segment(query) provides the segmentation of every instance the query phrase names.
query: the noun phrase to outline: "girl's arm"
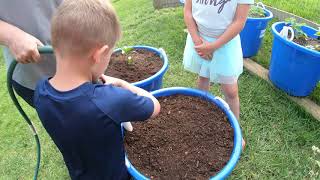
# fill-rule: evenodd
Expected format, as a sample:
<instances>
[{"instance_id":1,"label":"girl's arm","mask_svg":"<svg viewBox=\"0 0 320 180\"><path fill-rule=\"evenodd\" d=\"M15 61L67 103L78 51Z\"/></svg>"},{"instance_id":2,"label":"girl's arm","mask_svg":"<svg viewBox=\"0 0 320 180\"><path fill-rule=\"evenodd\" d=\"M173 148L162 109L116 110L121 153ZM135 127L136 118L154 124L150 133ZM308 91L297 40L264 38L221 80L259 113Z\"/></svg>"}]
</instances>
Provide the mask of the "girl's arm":
<instances>
[{"instance_id":1,"label":"girl's arm","mask_svg":"<svg viewBox=\"0 0 320 180\"><path fill-rule=\"evenodd\" d=\"M246 4L238 4L236 12L235 17L232 23L227 29L212 45L214 49L218 49L219 48L231 40L241 32L245 25L250 8L250 5Z\"/></svg>"},{"instance_id":2,"label":"girl's arm","mask_svg":"<svg viewBox=\"0 0 320 180\"><path fill-rule=\"evenodd\" d=\"M195 45L199 45L202 44L202 41L198 33L197 25L196 24L193 18L192 13L192 0L187 0L185 1L184 12L184 20L188 30L189 34L190 34L193 41Z\"/></svg>"},{"instance_id":3,"label":"girl's arm","mask_svg":"<svg viewBox=\"0 0 320 180\"><path fill-rule=\"evenodd\" d=\"M116 78L104 75L101 75L100 78L103 82L105 84L111 84L118 87L121 87L130 91L140 96L144 96L150 98L153 102L154 106L154 110L152 115L151 118L152 118L159 114L161 108L159 103L157 99L150 93L138 87L134 86L127 82L123 80Z\"/></svg>"},{"instance_id":4,"label":"girl's arm","mask_svg":"<svg viewBox=\"0 0 320 180\"><path fill-rule=\"evenodd\" d=\"M199 46L194 47L200 55L212 54L215 50L219 48L231 40L241 32L245 25L250 8L250 4L238 4L235 16L233 21L227 29L215 42L211 43L205 43Z\"/></svg>"}]
</instances>

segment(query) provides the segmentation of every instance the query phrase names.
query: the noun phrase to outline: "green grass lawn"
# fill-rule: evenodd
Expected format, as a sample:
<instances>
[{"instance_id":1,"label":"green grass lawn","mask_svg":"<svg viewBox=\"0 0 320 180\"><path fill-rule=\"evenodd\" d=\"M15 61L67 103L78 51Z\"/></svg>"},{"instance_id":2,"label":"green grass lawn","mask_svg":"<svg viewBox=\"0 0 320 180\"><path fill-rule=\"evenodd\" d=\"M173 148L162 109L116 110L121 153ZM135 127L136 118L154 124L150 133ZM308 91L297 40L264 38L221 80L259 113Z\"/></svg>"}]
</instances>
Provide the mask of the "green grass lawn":
<instances>
[{"instance_id":1,"label":"green grass lawn","mask_svg":"<svg viewBox=\"0 0 320 180\"><path fill-rule=\"evenodd\" d=\"M229 179L312 179L309 174L310 170L319 171L310 158L313 157L312 145L320 146L320 123L307 114L298 106L289 100L285 94L257 77L246 72L240 77L241 119L241 124L247 143L247 147L243 154L239 163ZM186 35L183 31L184 27L182 8L168 9L154 11L151 0L119 0L114 4L119 14L123 30L123 38L118 46L141 44L164 48L169 56L170 67L164 79L164 87L179 86L194 87L196 76L183 70L181 63ZM5 84L5 69L2 57L0 60L0 93L1 97L0 108L0 180L19 179L31 179L35 163L35 144L30 131L9 99ZM35 122L40 135L43 150L40 175L40 179L69 179L68 174L60 154L40 124L34 111L30 108L26 108L28 113ZM215 95L221 95L216 85L210 91Z\"/></svg>"},{"instance_id":2,"label":"green grass lawn","mask_svg":"<svg viewBox=\"0 0 320 180\"><path fill-rule=\"evenodd\" d=\"M320 24L320 5L319 0L259 0L262 2L267 5L273 6L273 7L284 10L288 12L292 13L310 20ZM260 1L255 1L258 2Z\"/></svg>"}]
</instances>

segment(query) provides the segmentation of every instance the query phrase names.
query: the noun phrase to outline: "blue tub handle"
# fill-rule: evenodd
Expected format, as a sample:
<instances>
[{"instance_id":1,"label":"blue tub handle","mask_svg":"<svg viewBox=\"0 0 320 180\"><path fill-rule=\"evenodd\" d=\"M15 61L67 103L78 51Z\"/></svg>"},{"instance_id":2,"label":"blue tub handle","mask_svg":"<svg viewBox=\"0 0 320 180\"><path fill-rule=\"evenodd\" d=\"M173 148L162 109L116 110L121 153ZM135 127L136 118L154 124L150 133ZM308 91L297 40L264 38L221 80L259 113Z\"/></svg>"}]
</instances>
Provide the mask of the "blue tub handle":
<instances>
[{"instance_id":1,"label":"blue tub handle","mask_svg":"<svg viewBox=\"0 0 320 180\"><path fill-rule=\"evenodd\" d=\"M259 2L255 5L258 7L260 7L265 10L266 9L265 5L261 2Z\"/></svg>"},{"instance_id":2,"label":"blue tub handle","mask_svg":"<svg viewBox=\"0 0 320 180\"><path fill-rule=\"evenodd\" d=\"M161 53L161 58L167 58L167 55L164 49L163 48L159 48L159 50Z\"/></svg>"},{"instance_id":3,"label":"blue tub handle","mask_svg":"<svg viewBox=\"0 0 320 180\"><path fill-rule=\"evenodd\" d=\"M283 26L282 30L280 32L280 36L285 39L289 41L293 41L293 40L295 36L295 34L293 28L289 26ZM291 32L291 36L289 39L289 30Z\"/></svg>"},{"instance_id":4,"label":"blue tub handle","mask_svg":"<svg viewBox=\"0 0 320 180\"><path fill-rule=\"evenodd\" d=\"M215 97L215 99L222 103L223 106L228 110L230 110L230 105L229 107L228 103L224 102L226 101L224 100L220 97Z\"/></svg>"}]
</instances>

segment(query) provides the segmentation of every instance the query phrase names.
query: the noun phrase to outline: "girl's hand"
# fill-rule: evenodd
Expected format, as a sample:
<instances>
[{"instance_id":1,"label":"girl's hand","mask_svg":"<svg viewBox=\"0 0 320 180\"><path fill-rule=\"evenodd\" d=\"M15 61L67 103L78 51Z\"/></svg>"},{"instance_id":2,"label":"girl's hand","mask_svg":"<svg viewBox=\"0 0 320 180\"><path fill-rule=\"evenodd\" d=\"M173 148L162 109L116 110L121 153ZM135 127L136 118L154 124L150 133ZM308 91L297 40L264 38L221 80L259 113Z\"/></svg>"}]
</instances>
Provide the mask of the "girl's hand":
<instances>
[{"instance_id":1,"label":"girl's hand","mask_svg":"<svg viewBox=\"0 0 320 180\"><path fill-rule=\"evenodd\" d=\"M199 56L207 60L211 60L215 49L213 48L212 47L210 43L202 39L203 43L199 45L197 45L194 47L197 52Z\"/></svg>"},{"instance_id":2,"label":"girl's hand","mask_svg":"<svg viewBox=\"0 0 320 180\"><path fill-rule=\"evenodd\" d=\"M195 46L201 45L203 42L202 38L200 38L199 36L197 37L192 38L193 42Z\"/></svg>"}]
</instances>

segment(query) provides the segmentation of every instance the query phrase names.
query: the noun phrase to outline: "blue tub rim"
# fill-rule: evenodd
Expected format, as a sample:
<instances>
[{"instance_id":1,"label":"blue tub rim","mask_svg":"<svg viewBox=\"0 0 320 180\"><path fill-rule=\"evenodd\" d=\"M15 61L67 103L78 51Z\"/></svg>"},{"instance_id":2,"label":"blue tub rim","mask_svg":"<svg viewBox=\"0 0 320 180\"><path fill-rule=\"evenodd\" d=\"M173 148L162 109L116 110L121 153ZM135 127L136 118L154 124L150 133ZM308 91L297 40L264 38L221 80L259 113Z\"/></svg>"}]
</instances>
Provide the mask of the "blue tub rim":
<instances>
[{"instance_id":1,"label":"blue tub rim","mask_svg":"<svg viewBox=\"0 0 320 180\"><path fill-rule=\"evenodd\" d=\"M214 177L210 177L210 180L219 180L227 178L235 167L240 157L242 150L242 134L240 126L238 121L225 101L218 97L216 97L208 92L202 91L196 89L181 87L172 87L158 90L151 92L155 97L169 96L176 94L182 94L190 96L202 97L207 99L207 100L212 102L222 109L226 114L234 132L234 144L231 156L224 168L219 171ZM128 171L131 175L139 177L139 179L147 180L148 178L139 172L130 162L126 154L125 159L125 163L127 167Z\"/></svg>"},{"instance_id":2,"label":"blue tub rim","mask_svg":"<svg viewBox=\"0 0 320 180\"><path fill-rule=\"evenodd\" d=\"M163 61L163 65L161 69L155 74L146 79L137 82L131 83L134 85L140 87L146 85L148 85L148 83L158 79L162 77L168 69L169 65L169 63L167 55L164 49L160 48L158 49L154 47L142 45L137 45L133 46L129 46L127 47L132 47L138 49L146 49L154 52L158 54L162 60ZM44 47L48 49L46 50L51 53L54 53L54 51L51 45L47 46ZM113 53L121 51L121 48L118 48L114 50Z\"/></svg>"},{"instance_id":3,"label":"blue tub rim","mask_svg":"<svg viewBox=\"0 0 320 180\"><path fill-rule=\"evenodd\" d=\"M128 46L126 47L131 47L135 49L144 49L155 52L158 56L159 55L163 62L163 65L161 69L155 74L147 78L137 82L132 83L133 85L138 87L142 87L149 84L149 83L159 79L159 78L163 78L162 77L168 69L169 65L169 63L167 55L164 49L160 48L159 49L154 47L143 45L136 45L132 46ZM121 48L116 48L113 53L115 53L121 51Z\"/></svg>"},{"instance_id":4,"label":"blue tub rim","mask_svg":"<svg viewBox=\"0 0 320 180\"><path fill-rule=\"evenodd\" d=\"M319 56L320 58L320 52L318 52L314 50L310 49L296 43L289 41L284 38L281 37L279 32L276 29L277 26L281 25L285 25L287 23L283 22L277 22L272 25L272 33L274 36L274 38L276 38L282 42L289 46L305 53L310 54L314 56ZM304 28L313 29L311 30L317 31L317 30L311 27L306 25L307 26L303 26Z\"/></svg>"},{"instance_id":5,"label":"blue tub rim","mask_svg":"<svg viewBox=\"0 0 320 180\"><path fill-rule=\"evenodd\" d=\"M247 21L270 21L274 16L272 12L273 11L271 11L266 8L265 9L261 7L257 7L263 9L268 16L264 17L259 17L253 18L255 17L249 17L248 15Z\"/></svg>"}]
</instances>

